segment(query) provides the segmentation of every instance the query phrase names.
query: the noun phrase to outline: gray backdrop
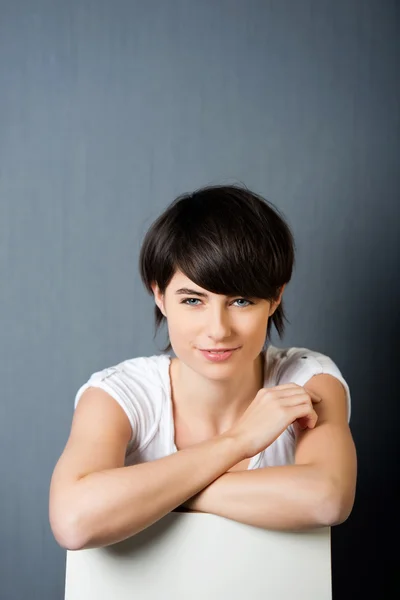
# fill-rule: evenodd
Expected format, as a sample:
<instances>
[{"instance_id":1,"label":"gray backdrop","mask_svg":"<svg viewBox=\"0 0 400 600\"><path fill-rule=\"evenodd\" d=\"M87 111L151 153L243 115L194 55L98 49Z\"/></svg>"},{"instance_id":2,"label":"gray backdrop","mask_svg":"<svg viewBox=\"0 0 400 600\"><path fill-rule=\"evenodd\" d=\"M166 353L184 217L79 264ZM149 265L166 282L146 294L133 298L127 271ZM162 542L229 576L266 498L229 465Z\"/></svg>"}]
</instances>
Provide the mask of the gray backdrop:
<instances>
[{"instance_id":1,"label":"gray backdrop","mask_svg":"<svg viewBox=\"0 0 400 600\"><path fill-rule=\"evenodd\" d=\"M112 0L0 0L0 227L1 309L0 520L0 600L62 600L64 587L65 552L56 544L48 524L48 489L52 470L67 441L76 391L92 372L134 356L158 353L165 337L153 338L153 304L141 286L136 263L145 228L176 195L206 184L242 182L265 196L283 211L294 230L298 249L296 270L284 296L290 324L283 341L274 336L273 343L308 347L325 352L335 360L350 384L353 399L352 428L360 461L356 504L348 522L333 530L333 576L335 597L341 600L383 590L393 573L381 537L396 516L393 495L396 409L394 352L399 330L398 303L399 88L397 68L399 56L399 10L396 1L368 0L241 0Z\"/></svg>"}]
</instances>

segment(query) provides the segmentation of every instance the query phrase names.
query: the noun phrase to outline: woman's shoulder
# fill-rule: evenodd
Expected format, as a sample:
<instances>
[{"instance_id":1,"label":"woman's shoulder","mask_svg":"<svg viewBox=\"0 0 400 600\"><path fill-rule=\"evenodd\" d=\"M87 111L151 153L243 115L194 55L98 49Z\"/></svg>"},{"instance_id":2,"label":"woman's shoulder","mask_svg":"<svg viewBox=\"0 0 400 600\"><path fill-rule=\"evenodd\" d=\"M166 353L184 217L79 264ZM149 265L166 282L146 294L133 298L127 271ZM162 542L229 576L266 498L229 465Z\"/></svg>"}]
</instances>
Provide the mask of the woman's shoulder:
<instances>
[{"instance_id":1,"label":"woman's shoulder","mask_svg":"<svg viewBox=\"0 0 400 600\"><path fill-rule=\"evenodd\" d=\"M86 381L79 389L75 398L75 408L85 388L93 386L103 388L115 397L116 393L120 397L124 396L126 400L130 400L144 398L150 399L159 390L163 390L167 384L168 368L170 357L164 353L160 355L142 356L126 359L115 364L96 371L92 372Z\"/></svg>"},{"instance_id":2,"label":"woman's shoulder","mask_svg":"<svg viewBox=\"0 0 400 600\"><path fill-rule=\"evenodd\" d=\"M323 374L328 374L338 379L342 384L346 392L350 419L350 412L351 398L349 386L341 370L338 365L332 357L320 351L314 349L303 347L293 347L279 348L275 346L269 346L266 352L265 379L266 385L273 386L290 383L295 383L303 387L314 375Z\"/></svg>"},{"instance_id":3,"label":"woman's shoulder","mask_svg":"<svg viewBox=\"0 0 400 600\"><path fill-rule=\"evenodd\" d=\"M169 355L154 355L126 359L112 366L93 372L87 380L78 390L75 396L74 407L75 409L84 391L90 387L98 387L106 392L122 407L128 418L134 433L129 445L129 452L133 447L147 443L156 430L159 423L165 402L168 397L168 367L170 359Z\"/></svg>"},{"instance_id":4,"label":"woman's shoulder","mask_svg":"<svg viewBox=\"0 0 400 600\"><path fill-rule=\"evenodd\" d=\"M154 383L154 376L162 377L163 373L168 366L171 359L169 355L165 354L160 354L158 355L142 356L126 359L119 363L107 369L109 371L110 369L120 373L129 374L133 376L146 378L150 376L151 379Z\"/></svg>"},{"instance_id":5,"label":"woman's shoulder","mask_svg":"<svg viewBox=\"0 0 400 600\"><path fill-rule=\"evenodd\" d=\"M293 382L303 386L313 375L325 373L335 376L343 381L342 373L333 358L322 352L314 349L303 347L291 347L281 348L270 345L266 351L266 379L276 385Z\"/></svg>"},{"instance_id":6,"label":"woman's shoulder","mask_svg":"<svg viewBox=\"0 0 400 600\"><path fill-rule=\"evenodd\" d=\"M159 355L141 356L125 359L111 366L106 367L92 373L89 379L94 379L102 381L115 375L123 377L123 375L145 380L150 379L154 384L154 375L161 377L163 369L165 369L169 363L170 357L164 353Z\"/></svg>"}]
</instances>

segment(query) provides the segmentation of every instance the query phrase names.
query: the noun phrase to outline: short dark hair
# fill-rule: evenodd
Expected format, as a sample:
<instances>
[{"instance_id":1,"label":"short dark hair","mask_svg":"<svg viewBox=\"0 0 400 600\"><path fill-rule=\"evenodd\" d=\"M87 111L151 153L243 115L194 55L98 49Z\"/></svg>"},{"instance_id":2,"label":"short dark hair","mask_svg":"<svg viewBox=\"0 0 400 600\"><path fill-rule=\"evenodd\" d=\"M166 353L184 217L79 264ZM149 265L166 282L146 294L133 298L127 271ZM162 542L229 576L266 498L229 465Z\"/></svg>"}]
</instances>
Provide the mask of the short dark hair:
<instances>
[{"instance_id":1,"label":"short dark hair","mask_svg":"<svg viewBox=\"0 0 400 600\"><path fill-rule=\"evenodd\" d=\"M290 281L295 261L295 244L291 229L278 209L268 201L245 187L234 185L220 185L201 188L192 193L179 195L153 223L144 237L139 256L139 269L141 278L147 290L153 295L151 284L156 283L163 294L177 269L182 272L197 285L213 293L274 301L278 298L282 286ZM284 321L287 321L282 301L268 322L266 334L267 343L273 323L281 339L285 330ZM155 304L155 333L166 318ZM169 342L164 352L172 349Z\"/></svg>"}]
</instances>

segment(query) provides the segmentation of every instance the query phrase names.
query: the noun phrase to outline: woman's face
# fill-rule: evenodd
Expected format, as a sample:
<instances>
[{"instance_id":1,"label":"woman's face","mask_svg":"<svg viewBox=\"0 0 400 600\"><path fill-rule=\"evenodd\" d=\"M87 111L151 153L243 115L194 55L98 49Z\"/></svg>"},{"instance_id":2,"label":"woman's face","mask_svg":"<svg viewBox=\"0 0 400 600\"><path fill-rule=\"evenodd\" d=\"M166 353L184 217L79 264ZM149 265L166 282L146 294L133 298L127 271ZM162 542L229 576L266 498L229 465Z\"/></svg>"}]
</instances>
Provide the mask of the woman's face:
<instances>
[{"instance_id":1,"label":"woman's face","mask_svg":"<svg viewBox=\"0 0 400 600\"><path fill-rule=\"evenodd\" d=\"M178 270L171 280L163 297L155 284L153 291L157 305L166 318L171 345L177 357L188 366L194 370L214 379L230 378L236 372L257 359L264 345L268 320L279 305L283 289L278 301L271 303L266 300L236 296L232 297L211 293L195 284ZM202 351L221 348L234 350L227 359L217 361L215 356Z\"/></svg>"}]
</instances>

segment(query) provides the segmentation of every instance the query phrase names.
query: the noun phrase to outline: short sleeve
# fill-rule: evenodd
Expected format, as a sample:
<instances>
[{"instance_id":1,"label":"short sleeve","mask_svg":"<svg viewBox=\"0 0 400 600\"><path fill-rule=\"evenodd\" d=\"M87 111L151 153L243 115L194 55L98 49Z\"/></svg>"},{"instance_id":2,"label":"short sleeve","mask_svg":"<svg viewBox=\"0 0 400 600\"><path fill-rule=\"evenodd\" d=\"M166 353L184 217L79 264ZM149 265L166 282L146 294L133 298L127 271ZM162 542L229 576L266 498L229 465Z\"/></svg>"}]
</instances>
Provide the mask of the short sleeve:
<instances>
[{"instance_id":1,"label":"short sleeve","mask_svg":"<svg viewBox=\"0 0 400 600\"><path fill-rule=\"evenodd\" d=\"M157 427L160 414L160 403L156 401L155 386L148 372L148 365L145 357L122 362L118 365L101 370L92 374L86 383L79 388L75 396L74 407L75 410L84 391L90 387L97 387L108 393L123 409L130 423L132 432L127 451L129 453L144 445Z\"/></svg>"},{"instance_id":2,"label":"short sleeve","mask_svg":"<svg viewBox=\"0 0 400 600\"><path fill-rule=\"evenodd\" d=\"M350 422L351 410L351 396L349 386L337 365L330 357L319 352L304 348L290 348L287 352L285 358L279 367L278 381L277 385L288 383L295 383L302 386L313 376L319 374L328 374L333 376L341 382L345 390L347 403L347 412L348 422Z\"/></svg>"}]
</instances>

